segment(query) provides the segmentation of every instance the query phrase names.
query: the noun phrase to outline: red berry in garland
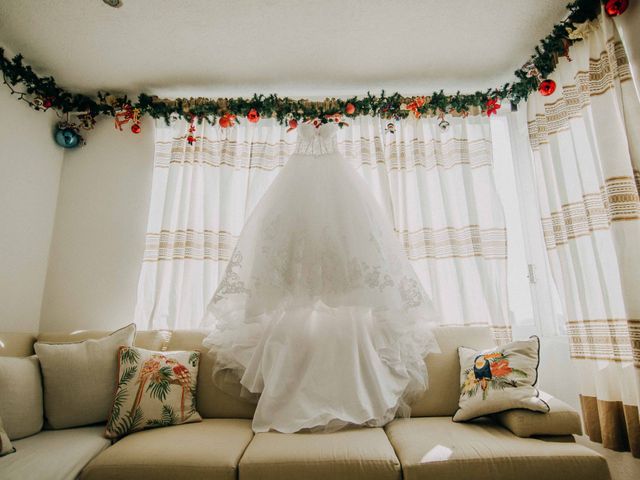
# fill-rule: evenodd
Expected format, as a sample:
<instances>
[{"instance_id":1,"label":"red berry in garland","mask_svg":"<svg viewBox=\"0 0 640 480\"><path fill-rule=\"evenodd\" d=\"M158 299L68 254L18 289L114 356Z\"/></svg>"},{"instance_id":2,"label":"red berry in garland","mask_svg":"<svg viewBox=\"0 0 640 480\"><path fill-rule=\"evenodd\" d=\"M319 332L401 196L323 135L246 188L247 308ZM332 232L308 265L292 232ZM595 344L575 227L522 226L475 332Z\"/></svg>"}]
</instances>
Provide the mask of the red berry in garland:
<instances>
[{"instance_id":1,"label":"red berry in garland","mask_svg":"<svg viewBox=\"0 0 640 480\"><path fill-rule=\"evenodd\" d=\"M356 108L355 105L351 103L347 103L347 104L345 107L345 112L347 115L351 115L355 113Z\"/></svg>"},{"instance_id":2,"label":"red berry in garland","mask_svg":"<svg viewBox=\"0 0 640 480\"><path fill-rule=\"evenodd\" d=\"M627 0L608 0L605 5L605 10L610 17L611 17L620 15L625 12L628 7L629 1Z\"/></svg>"},{"instance_id":3,"label":"red berry in garland","mask_svg":"<svg viewBox=\"0 0 640 480\"><path fill-rule=\"evenodd\" d=\"M550 79L546 79L541 82L538 88L539 91L541 95L546 96L553 94L556 89L556 82Z\"/></svg>"},{"instance_id":4,"label":"red berry in garland","mask_svg":"<svg viewBox=\"0 0 640 480\"><path fill-rule=\"evenodd\" d=\"M247 115L247 119L252 123L256 123L258 122L260 118L260 114L258 113L256 109L252 108L248 113Z\"/></svg>"},{"instance_id":5,"label":"red berry in garland","mask_svg":"<svg viewBox=\"0 0 640 480\"><path fill-rule=\"evenodd\" d=\"M134 123L131 127L131 131L135 134L139 134L141 132L141 128L139 124L138 123Z\"/></svg>"}]
</instances>

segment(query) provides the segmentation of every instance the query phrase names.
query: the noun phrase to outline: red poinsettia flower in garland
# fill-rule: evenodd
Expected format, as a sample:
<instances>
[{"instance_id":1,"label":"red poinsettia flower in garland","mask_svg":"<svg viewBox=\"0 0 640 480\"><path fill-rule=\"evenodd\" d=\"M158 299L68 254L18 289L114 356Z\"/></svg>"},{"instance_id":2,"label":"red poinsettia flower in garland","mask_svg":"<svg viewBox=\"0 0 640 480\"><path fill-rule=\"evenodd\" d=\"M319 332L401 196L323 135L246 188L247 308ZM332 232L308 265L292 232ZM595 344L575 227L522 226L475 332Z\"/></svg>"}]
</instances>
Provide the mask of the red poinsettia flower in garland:
<instances>
[{"instance_id":1,"label":"red poinsettia flower in garland","mask_svg":"<svg viewBox=\"0 0 640 480\"><path fill-rule=\"evenodd\" d=\"M256 123L258 122L260 118L260 114L258 112L255 108L253 108L248 112L247 117L248 121L252 123Z\"/></svg>"},{"instance_id":2,"label":"red poinsettia flower in garland","mask_svg":"<svg viewBox=\"0 0 640 480\"><path fill-rule=\"evenodd\" d=\"M235 125L235 122L236 116L232 114L228 113L221 116L218 122L221 128L227 128Z\"/></svg>"},{"instance_id":3,"label":"red poinsettia flower in garland","mask_svg":"<svg viewBox=\"0 0 640 480\"><path fill-rule=\"evenodd\" d=\"M497 110L501 108L501 106L498 99L496 98L492 98L488 99L485 106L486 106L486 110L487 116L491 116L491 114L497 114Z\"/></svg>"},{"instance_id":4,"label":"red poinsettia flower in garland","mask_svg":"<svg viewBox=\"0 0 640 480\"><path fill-rule=\"evenodd\" d=\"M420 118L421 114L422 113L418 110L425 105L426 101L425 97L417 97L408 104L400 107L405 110L412 111L416 118Z\"/></svg>"}]
</instances>

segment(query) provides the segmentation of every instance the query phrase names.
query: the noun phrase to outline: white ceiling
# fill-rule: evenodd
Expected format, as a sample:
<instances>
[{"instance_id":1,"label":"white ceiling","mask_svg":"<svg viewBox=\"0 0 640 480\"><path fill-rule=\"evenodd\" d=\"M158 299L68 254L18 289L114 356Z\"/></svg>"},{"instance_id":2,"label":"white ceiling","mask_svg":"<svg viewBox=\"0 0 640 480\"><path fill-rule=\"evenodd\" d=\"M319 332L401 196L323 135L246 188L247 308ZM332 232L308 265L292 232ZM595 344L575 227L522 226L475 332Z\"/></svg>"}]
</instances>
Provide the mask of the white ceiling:
<instances>
[{"instance_id":1,"label":"white ceiling","mask_svg":"<svg viewBox=\"0 0 640 480\"><path fill-rule=\"evenodd\" d=\"M187 0L123 0L123 6L115 10L99 0L0 0L0 44L13 52L21 52L37 72L52 74L62 86L93 94L97 89L134 93L142 90L161 95L246 95L255 92L300 96L349 95L384 89L408 94L428 93L437 88L468 91L492 87L512 79L512 72L530 56L534 47L564 15L567 0Z\"/></svg>"}]
</instances>

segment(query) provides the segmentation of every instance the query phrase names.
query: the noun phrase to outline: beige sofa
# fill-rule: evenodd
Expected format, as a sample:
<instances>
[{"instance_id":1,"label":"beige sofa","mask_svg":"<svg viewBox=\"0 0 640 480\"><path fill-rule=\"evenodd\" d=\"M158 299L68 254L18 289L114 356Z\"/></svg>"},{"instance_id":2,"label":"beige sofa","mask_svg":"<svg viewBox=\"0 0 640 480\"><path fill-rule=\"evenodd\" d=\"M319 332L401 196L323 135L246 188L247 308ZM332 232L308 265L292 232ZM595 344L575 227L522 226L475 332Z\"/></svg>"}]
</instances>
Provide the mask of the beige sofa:
<instances>
[{"instance_id":1,"label":"beige sofa","mask_svg":"<svg viewBox=\"0 0 640 480\"><path fill-rule=\"evenodd\" d=\"M356 428L330 433L253 433L251 429L252 405L239 397L223 393L213 385L210 376L213 360L205 355L200 368L197 401L204 422L148 430L130 435L112 445L102 437L103 425L61 430L44 430L39 434L14 442L18 452L0 458L0 478L41 479L76 478L91 480L114 479L238 479L243 480L298 479L445 480L558 479L605 480L611 478L605 459L593 451L575 443L570 433L580 433L580 421L576 412L557 399L550 399L551 414L515 411L469 423L454 423L451 418L457 407L459 368L457 347L487 348L494 345L489 330L482 327L438 328L437 335L442 352L427 359L431 389L412 406L412 418L395 420L383 428ZM151 331L137 333L136 344L144 348L159 350L200 349L204 333L195 331ZM26 334L0 334L0 355L24 356L33 354L34 337ZM39 339L49 341L75 341L103 336L104 332L81 332L73 334L40 334Z\"/></svg>"}]
</instances>

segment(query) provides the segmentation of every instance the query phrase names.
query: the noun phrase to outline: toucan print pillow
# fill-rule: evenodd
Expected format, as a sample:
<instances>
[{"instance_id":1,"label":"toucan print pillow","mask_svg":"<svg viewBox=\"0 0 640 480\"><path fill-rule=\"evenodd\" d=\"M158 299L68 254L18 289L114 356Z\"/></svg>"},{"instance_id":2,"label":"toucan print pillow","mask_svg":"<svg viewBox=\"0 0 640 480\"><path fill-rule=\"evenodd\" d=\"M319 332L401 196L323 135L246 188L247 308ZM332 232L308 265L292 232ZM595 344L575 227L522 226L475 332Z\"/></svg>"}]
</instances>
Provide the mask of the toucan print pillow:
<instances>
[{"instance_id":1,"label":"toucan print pillow","mask_svg":"<svg viewBox=\"0 0 640 480\"><path fill-rule=\"evenodd\" d=\"M460 374L460 389L459 408L452 419L457 422L470 420L482 416L518 408L548 413L549 407L539 396L539 392L535 387L538 378L539 352L539 338L534 336L527 340L514 342L488 350L480 351L464 347L458 348L461 369Z\"/></svg>"}]
</instances>

